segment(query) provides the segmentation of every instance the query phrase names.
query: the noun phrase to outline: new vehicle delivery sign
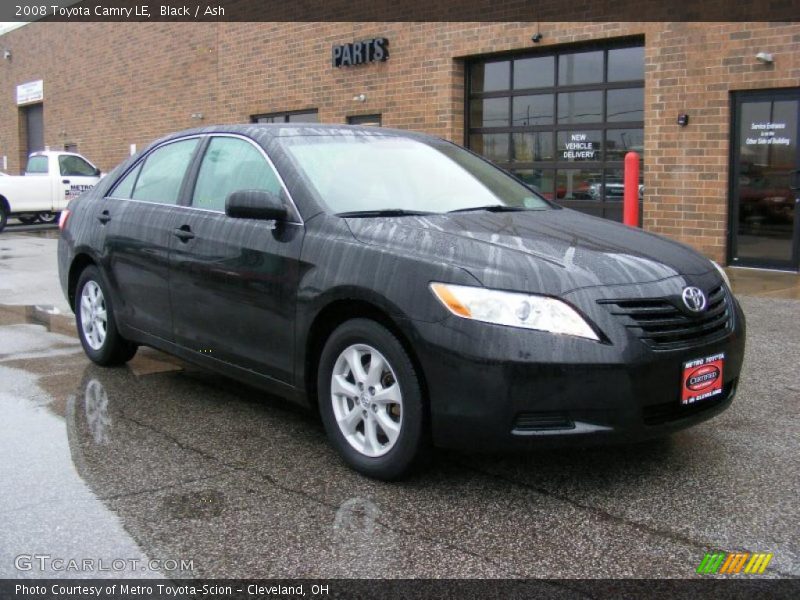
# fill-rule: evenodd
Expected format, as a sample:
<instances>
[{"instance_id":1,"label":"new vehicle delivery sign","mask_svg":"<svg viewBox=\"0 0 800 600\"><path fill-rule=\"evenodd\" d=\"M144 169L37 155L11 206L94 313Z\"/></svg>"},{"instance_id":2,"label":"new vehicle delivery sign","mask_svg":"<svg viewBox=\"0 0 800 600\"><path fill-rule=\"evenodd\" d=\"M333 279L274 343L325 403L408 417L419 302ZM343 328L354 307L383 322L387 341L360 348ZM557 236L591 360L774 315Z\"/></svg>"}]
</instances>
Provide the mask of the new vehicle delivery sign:
<instances>
[{"instance_id":1,"label":"new vehicle delivery sign","mask_svg":"<svg viewBox=\"0 0 800 600\"><path fill-rule=\"evenodd\" d=\"M723 387L723 374L724 352L706 358L690 361L684 364L682 382L682 391L681 404L688 405L721 394Z\"/></svg>"}]
</instances>

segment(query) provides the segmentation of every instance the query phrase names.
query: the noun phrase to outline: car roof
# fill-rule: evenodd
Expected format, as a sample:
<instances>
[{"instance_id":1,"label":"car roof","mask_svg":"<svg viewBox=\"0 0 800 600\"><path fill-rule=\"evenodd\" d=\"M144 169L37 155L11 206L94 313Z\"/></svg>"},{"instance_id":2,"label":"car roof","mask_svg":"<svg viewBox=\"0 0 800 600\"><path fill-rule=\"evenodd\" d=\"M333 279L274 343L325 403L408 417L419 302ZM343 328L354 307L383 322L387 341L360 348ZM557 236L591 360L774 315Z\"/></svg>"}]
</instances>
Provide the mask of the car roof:
<instances>
[{"instance_id":1,"label":"car roof","mask_svg":"<svg viewBox=\"0 0 800 600\"><path fill-rule=\"evenodd\" d=\"M363 136L402 137L430 141L438 139L423 133L397 129L338 124L294 123L280 123L274 124L258 123L248 124L228 124L214 125L178 131L163 137L153 142L149 147L186 136L222 133L236 134L251 138L257 141L263 146L273 139L281 137L310 136Z\"/></svg>"}]
</instances>

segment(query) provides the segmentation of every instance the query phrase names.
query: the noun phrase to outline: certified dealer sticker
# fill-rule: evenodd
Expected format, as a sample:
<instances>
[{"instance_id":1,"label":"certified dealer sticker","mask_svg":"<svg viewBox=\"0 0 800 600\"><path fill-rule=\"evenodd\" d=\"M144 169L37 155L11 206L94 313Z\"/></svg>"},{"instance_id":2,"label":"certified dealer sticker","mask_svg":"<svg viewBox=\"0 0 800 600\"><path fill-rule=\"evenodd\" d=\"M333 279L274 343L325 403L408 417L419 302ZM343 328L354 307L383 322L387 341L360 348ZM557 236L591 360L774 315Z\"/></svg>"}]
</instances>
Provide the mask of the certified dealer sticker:
<instances>
[{"instance_id":1,"label":"certified dealer sticker","mask_svg":"<svg viewBox=\"0 0 800 600\"><path fill-rule=\"evenodd\" d=\"M706 358L694 360L684 363L683 371L681 404L688 405L721 394L723 386L723 372L724 354L720 353Z\"/></svg>"}]
</instances>

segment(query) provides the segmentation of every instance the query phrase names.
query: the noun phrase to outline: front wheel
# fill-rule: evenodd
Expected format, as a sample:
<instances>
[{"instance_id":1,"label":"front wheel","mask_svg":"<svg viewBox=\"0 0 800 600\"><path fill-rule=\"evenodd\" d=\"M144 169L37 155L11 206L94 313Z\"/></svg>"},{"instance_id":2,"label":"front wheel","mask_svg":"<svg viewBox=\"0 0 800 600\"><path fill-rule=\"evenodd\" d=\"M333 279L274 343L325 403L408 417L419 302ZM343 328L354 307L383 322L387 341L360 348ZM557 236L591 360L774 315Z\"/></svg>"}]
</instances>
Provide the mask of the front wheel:
<instances>
[{"instance_id":1,"label":"front wheel","mask_svg":"<svg viewBox=\"0 0 800 600\"><path fill-rule=\"evenodd\" d=\"M76 288L75 313L79 338L86 354L95 363L105 366L120 365L131 359L137 351L137 346L122 337L116 328L112 303L99 270L93 266L89 266L81 274Z\"/></svg>"},{"instance_id":2,"label":"front wheel","mask_svg":"<svg viewBox=\"0 0 800 600\"><path fill-rule=\"evenodd\" d=\"M339 326L328 339L321 356L318 372L318 387L320 411L329 439L346 462L356 470L368 476L388 480L400 478L410 470L427 449L427 441L424 429L425 415L422 392L417 372L403 346L391 332L376 322L364 319L354 319Z\"/></svg>"},{"instance_id":3,"label":"front wheel","mask_svg":"<svg viewBox=\"0 0 800 600\"><path fill-rule=\"evenodd\" d=\"M4 203L0 200L0 232L2 232L6 226L8 218L8 213L5 208Z\"/></svg>"}]
</instances>

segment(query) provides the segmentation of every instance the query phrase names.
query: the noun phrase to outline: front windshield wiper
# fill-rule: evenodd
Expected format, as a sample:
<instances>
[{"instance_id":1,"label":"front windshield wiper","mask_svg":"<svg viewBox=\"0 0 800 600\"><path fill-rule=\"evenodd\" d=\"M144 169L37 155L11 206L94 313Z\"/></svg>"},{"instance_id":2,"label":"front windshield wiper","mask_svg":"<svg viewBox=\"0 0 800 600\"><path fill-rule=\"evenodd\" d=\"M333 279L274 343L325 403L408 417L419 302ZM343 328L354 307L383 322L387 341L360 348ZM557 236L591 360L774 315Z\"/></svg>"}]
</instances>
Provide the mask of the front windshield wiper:
<instances>
[{"instance_id":1,"label":"front windshield wiper","mask_svg":"<svg viewBox=\"0 0 800 600\"><path fill-rule=\"evenodd\" d=\"M470 212L477 211L502 212L514 212L532 210L536 210L525 207L502 205L487 205L481 206L470 207L452 210L447 212L450 213Z\"/></svg>"},{"instance_id":2,"label":"front windshield wiper","mask_svg":"<svg viewBox=\"0 0 800 600\"><path fill-rule=\"evenodd\" d=\"M388 209L379 209L341 212L336 214L335 216L347 218L353 217L358 218L381 217L408 216L419 216L437 214L432 212L424 211L410 210L398 208L392 208Z\"/></svg>"}]
</instances>

